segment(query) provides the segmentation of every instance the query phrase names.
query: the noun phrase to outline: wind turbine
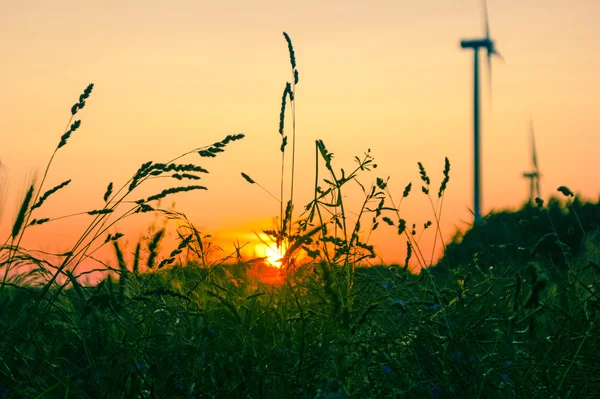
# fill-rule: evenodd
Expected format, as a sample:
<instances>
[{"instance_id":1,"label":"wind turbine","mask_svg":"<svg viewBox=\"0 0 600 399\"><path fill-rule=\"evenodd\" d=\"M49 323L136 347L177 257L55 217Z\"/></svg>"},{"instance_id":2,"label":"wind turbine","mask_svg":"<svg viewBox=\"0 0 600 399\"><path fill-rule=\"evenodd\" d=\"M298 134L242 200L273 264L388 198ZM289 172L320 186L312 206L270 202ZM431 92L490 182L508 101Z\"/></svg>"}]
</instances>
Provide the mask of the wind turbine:
<instances>
[{"instance_id":1,"label":"wind turbine","mask_svg":"<svg viewBox=\"0 0 600 399\"><path fill-rule=\"evenodd\" d=\"M541 197L540 190L540 176L539 169L537 163L537 157L535 144L533 122L532 120L530 123L530 130L532 157L532 162L534 170L531 172L527 172L523 173L523 177L530 179L530 189L529 202L532 203L534 199L536 197ZM534 191L536 192L536 195L534 198Z\"/></svg>"},{"instance_id":2,"label":"wind turbine","mask_svg":"<svg viewBox=\"0 0 600 399\"><path fill-rule=\"evenodd\" d=\"M488 77L489 86L491 89L491 57L495 55L502 58L496 50L494 42L490 36L486 0L483 0L484 12L485 37L477 39L461 40L460 44L463 49L472 49L474 54L474 93L473 100L474 110L473 114L474 146L474 215L475 223L479 222L481 218L480 192L481 188L480 177L480 106L479 83L479 49L487 49Z\"/></svg>"}]
</instances>

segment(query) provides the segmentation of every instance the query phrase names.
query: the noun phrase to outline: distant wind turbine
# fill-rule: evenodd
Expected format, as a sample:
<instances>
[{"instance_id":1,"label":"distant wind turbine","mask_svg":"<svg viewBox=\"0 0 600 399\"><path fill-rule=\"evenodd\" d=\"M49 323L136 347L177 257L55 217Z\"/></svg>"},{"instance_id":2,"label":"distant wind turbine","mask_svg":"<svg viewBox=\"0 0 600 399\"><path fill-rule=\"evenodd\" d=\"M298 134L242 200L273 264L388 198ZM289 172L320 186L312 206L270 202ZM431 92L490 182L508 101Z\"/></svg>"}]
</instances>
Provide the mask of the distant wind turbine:
<instances>
[{"instance_id":1,"label":"distant wind turbine","mask_svg":"<svg viewBox=\"0 0 600 399\"><path fill-rule=\"evenodd\" d=\"M487 49L488 78L488 82L491 94L491 57L495 55L501 58L500 54L496 51L494 42L490 36L486 0L483 0L485 33L485 38L464 40L460 42L462 49L472 49L474 54L474 94L473 98L474 106L473 118L474 122L473 126L474 132L474 218L476 223L481 220L481 212L480 193L481 189L480 178L480 107L479 84L479 48Z\"/></svg>"},{"instance_id":2,"label":"distant wind turbine","mask_svg":"<svg viewBox=\"0 0 600 399\"><path fill-rule=\"evenodd\" d=\"M523 173L523 177L530 179L530 187L529 202L532 203L535 197L541 197L540 190L540 175L539 170L537 162L537 156L535 144L534 130L533 125L533 120L530 123L530 135L531 143L532 159L533 171L529 172ZM536 194L534 197L534 190Z\"/></svg>"}]
</instances>

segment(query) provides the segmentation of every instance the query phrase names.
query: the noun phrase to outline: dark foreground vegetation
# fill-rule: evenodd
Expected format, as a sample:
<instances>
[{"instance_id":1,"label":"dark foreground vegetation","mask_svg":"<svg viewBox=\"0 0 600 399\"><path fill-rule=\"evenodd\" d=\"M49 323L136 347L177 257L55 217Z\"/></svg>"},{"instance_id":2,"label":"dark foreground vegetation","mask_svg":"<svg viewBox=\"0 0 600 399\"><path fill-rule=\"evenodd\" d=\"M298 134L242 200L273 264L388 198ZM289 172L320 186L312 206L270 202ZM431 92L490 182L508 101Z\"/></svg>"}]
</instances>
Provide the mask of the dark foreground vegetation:
<instances>
[{"instance_id":1,"label":"dark foreground vegetation","mask_svg":"<svg viewBox=\"0 0 600 399\"><path fill-rule=\"evenodd\" d=\"M0 248L0 398L429 398L594 398L600 396L600 353L598 282L600 275L600 203L581 202L567 187L558 188L562 196L543 203L540 199L516 212L494 213L446 246L443 258L434 266L427 264L416 239L421 230L438 229L451 164L446 158L439 190L434 189L424 166L419 162L420 190L432 205L433 219L418 227L401 217L401 201L411 193L412 184L405 185L401 200L394 202L386 179L378 178L370 187L359 182L359 177L377 166L368 152L351 172L335 169L332 155L320 140L315 143L317 173L313 200L294 216L293 187L293 148L296 132L292 128L292 183L287 202L281 185L278 226L264 233L285 253L279 270L234 252L231 257L215 258L209 235L196 229L184 214L159 208L158 201L175 193L207 189L196 182L209 170L192 163L179 163L180 158L190 155L209 160L245 137L239 133L212 145L197 148L165 163L145 162L121 188L109 182L101 206L81 214L92 221L66 253L46 257L19 245L26 230L53 221L39 213L45 200L70 184L69 179L49 189L33 181L23 199L9 235ZM123 248L117 221L149 211L178 221L178 241L172 250L159 249L165 230L158 229L131 248ZM361 268L375 253L364 237L377 228L389 228L391 238L406 241L406 264ZM112 247L115 261L101 267L109 276L93 287L81 284L87 273L78 267L104 245ZM288 142L284 127L286 105L293 115L298 72L290 38L286 35L292 68L292 82L285 85L280 120L282 166ZM163 176L178 182L194 180L193 184L166 188L157 194L140 198L136 189L146 181ZM93 89L91 84L71 109L71 120L47 166L82 124L73 118L84 106ZM365 196L359 212L348 212L342 193L349 183L358 183ZM241 176L250 184L261 185L245 173ZM424 268L417 276L408 267Z\"/></svg>"},{"instance_id":2,"label":"dark foreground vegetation","mask_svg":"<svg viewBox=\"0 0 600 399\"><path fill-rule=\"evenodd\" d=\"M191 263L143 273L124 272L93 287L78 286L61 291L53 287L42 297L42 289L23 284L3 286L1 308L0 377L3 397L48 397L99 398L128 397L182 398L233 397L274 398L410 397L467 398L597 397L600 390L597 318L599 313L600 242L597 228L584 234L579 227L598 223L600 204L555 205L547 209L527 207L519 212L490 215L483 226L467 231L461 243L451 244L439 265L414 276L401 266L357 268L351 294L344 299L345 278L340 268L325 262L305 264L279 284L261 283L259 277L274 269L256 263L213 266ZM547 236L552 212L558 235Z\"/></svg>"}]
</instances>

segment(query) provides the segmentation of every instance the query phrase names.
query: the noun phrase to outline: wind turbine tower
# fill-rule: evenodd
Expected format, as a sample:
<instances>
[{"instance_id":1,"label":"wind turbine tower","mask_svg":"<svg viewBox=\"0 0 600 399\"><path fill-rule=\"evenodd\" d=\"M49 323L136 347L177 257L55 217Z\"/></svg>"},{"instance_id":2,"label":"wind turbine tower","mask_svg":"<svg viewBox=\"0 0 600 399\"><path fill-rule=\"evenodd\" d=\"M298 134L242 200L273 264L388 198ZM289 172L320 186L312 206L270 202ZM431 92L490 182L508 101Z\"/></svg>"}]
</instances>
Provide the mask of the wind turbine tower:
<instances>
[{"instance_id":1,"label":"wind turbine tower","mask_svg":"<svg viewBox=\"0 0 600 399\"><path fill-rule=\"evenodd\" d=\"M474 142L474 218L476 223L481 220L481 206L480 193L481 189L480 172L480 105L479 82L479 50L483 49L487 50L487 56L489 85L491 89L491 57L495 55L501 58L500 54L496 51L494 42L490 36L486 1L483 0L484 12L485 38L463 40L459 43L463 49L468 49L473 50L474 56L474 88L473 103L474 107L473 118Z\"/></svg>"},{"instance_id":2,"label":"wind turbine tower","mask_svg":"<svg viewBox=\"0 0 600 399\"><path fill-rule=\"evenodd\" d=\"M537 163L537 158L534 135L533 122L531 120L530 127L530 135L531 141L532 159L533 171L529 172L523 173L523 177L530 179L530 187L529 202L532 203L535 197L541 197L540 190L540 175ZM536 194L534 197L534 190Z\"/></svg>"}]
</instances>

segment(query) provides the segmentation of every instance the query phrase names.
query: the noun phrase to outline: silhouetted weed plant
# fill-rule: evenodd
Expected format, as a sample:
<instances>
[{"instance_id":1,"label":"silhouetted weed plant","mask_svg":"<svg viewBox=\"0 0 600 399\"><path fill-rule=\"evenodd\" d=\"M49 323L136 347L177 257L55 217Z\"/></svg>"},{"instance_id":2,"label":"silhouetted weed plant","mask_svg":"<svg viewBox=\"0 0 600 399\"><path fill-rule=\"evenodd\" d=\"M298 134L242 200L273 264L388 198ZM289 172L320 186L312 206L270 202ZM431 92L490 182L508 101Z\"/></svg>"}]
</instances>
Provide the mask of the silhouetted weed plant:
<instances>
[{"instance_id":1,"label":"silhouetted weed plant","mask_svg":"<svg viewBox=\"0 0 600 399\"><path fill-rule=\"evenodd\" d=\"M67 128L47 165L39 187L33 179L22 201L10 234L0 248L0 268L3 272L1 293L4 298L3 309L16 292L26 293L30 299L12 318L2 324L3 335L24 333L34 338L46 324L64 324L73 333L81 335L79 328L71 313L82 306L89 312L89 306L100 308L108 306L115 311L120 311L125 304L130 272L118 240L124 237L122 233L107 233L120 221L135 214L162 210L153 204L171 194L197 190L206 190L205 186L194 184L167 188L153 195L132 201L128 199L139 186L148 180L166 176L178 180L198 180L209 171L198 165L175 163L181 158L194 152L205 158L214 157L230 143L242 139L244 134L228 135L225 139L209 146L199 147L165 163L146 162L137 171L130 180L115 191L112 182L108 184L103 200L104 204L99 208L52 219L45 217L32 218L33 213L39 210L48 198L70 184L69 179L43 192L46 177L58 150L65 147L72 134L80 128L81 120L72 121L74 117L85 105L94 87L91 83L84 91L79 100L71 109L71 115ZM56 264L20 246L20 242L28 229L60 218L88 215L94 218L68 252L60 254L49 254L61 260ZM113 288L111 276L105 280L106 294L90 296L78 280L82 275L99 270L87 271L78 275L75 270L85 260L94 260L94 253L107 244L113 245L118 262L118 269L105 268L114 271L119 278L118 287ZM192 248L191 242L196 236L192 234L182 239L182 244L165 259L157 263L157 246L164 234L162 229L151 238L148 247L147 269L161 268L174 262L176 256L186 248ZM62 293L70 283L78 303L65 301ZM140 244L136 248L132 270L135 276L139 276ZM85 341L81 341L89 357L89 349ZM127 209L116 216L117 207Z\"/></svg>"}]
</instances>

